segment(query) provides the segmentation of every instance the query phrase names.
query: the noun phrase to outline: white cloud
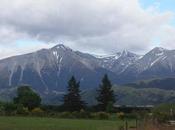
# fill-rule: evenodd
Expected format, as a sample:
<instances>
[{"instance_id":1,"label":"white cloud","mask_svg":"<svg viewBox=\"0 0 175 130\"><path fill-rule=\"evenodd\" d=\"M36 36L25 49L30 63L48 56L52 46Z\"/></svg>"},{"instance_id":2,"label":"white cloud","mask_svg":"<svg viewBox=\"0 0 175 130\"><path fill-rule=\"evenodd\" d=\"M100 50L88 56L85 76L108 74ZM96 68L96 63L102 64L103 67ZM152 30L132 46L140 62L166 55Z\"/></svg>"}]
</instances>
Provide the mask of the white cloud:
<instances>
[{"instance_id":1,"label":"white cloud","mask_svg":"<svg viewBox=\"0 0 175 130\"><path fill-rule=\"evenodd\" d=\"M1 12L0 13L0 43L5 44L14 43L18 39L37 39L46 43L51 42L59 41L69 45L75 49L86 51L94 53L111 53L117 50L128 49L132 51L139 52L146 51L154 46L154 39L159 39L161 35L167 36L172 32L167 31L167 27L172 16L172 12L165 12L161 13L156 10L157 7L151 7L145 10L141 8L138 0L68 0L36 0L38 1L30 0L0 0L1 4L0 5ZM170 25L168 28L174 29ZM163 41L166 41L167 37L165 37ZM30 49L25 49L26 51Z\"/></svg>"}]
</instances>

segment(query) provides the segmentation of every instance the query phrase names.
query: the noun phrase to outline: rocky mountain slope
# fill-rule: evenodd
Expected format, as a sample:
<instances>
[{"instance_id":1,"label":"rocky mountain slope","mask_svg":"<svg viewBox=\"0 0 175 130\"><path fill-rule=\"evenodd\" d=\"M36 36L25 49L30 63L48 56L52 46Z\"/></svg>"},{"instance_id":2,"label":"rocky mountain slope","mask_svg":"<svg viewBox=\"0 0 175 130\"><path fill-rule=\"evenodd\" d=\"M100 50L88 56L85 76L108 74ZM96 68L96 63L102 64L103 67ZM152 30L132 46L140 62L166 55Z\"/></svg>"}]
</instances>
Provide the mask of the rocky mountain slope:
<instances>
[{"instance_id":1,"label":"rocky mountain slope","mask_svg":"<svg viewBox=\"0 0 175 130\"><path fill-rule=\"evenodd\" d=\"M175 50L168 50L163 48L159 48L157 47L155 48L146 54L140 59L138 60L127 68L120 76L121 79L123 83L146 79L159 78L174 77L175 75Z\"/></svg>"},{"instance_id":2,"label":"rocky mountain slope","mask_svg":"<svg viewBox=\"0 0 175 130\"><path fill-rule=\"evenodd\" d=\"M81 83L81 90L85 91L97 88L103 75L106 73L108 74L113 84L125 84L142 80L171 77L175 77L175 50L169 50L162 48L155 48L143 56L132 53L126 50L122 52L118 52L114 54L105 56L96 56L78 51L75 51L70 48L60 44L52 48L39 50L33 53L17 56L12 57L0 60L0 93L3 95L14 91L17 85L18 86L22 84L29 84L38 92L43 96L47 98L47 95L60 95L65 92L68 80L73 74ZM154 88L159 88L159 86L154 86Z\"/></svg>"}]
</instances>

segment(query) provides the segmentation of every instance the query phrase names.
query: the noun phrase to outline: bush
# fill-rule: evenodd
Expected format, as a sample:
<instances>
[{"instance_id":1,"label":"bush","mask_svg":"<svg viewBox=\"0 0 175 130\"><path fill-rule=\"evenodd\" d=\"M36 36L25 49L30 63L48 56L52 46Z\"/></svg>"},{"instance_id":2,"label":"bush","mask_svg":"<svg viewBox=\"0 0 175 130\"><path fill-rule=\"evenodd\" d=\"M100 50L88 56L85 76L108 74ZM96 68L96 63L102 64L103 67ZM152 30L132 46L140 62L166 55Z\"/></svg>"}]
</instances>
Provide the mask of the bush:
<instances>
[{"instance_id":1,"label":"bush","mask_svg":"<svg viewBox=\"0 0 175 130\"><path fill-rule=\"evenodd\" d=\"M80 118L85 119L90 118L99 119L103 120L101 119L109 119L110 115L108 113L104 112L93 113L87 112L83 110L79 111L81 112L75 112L77 111L70 113L72 112L63 112L59 114L59 117L62 118Z\"/></svg>"},{"instance_id":2,"label":"bush","mask_svg":"<svg viewBox=\"0 0 175 130\"><path fill-rule=\"evenodd\" d=\"M117 113L117 117L122 120L124 120L125 116L126 115L122 112L118 112L120 113Z\"/></svg>"},{"instance_id":3,"label":"bush","mask_svg":"<svg viewBox=\"0 0 175 130\"><path fill-rule=\"evenodd\" d=\"M35 108L31 111L32 115L39 116L43 116L44 112L41 108Z\"/></svg>"},{"instance_id":4,"label":"bush","mask_svg":"<svg viewBox=\"0 0 175 130\"><path fill-rule=\"evenodd\" d=\"M80 113L76 111L71 113L73 119L74 118L80 118Z\"/></svg>"},{"instance_id":5,"label":"bush","mask_svg":"<svg viewBox=\"0 0 175 130\"><path fill-rule=\"evenodd\" d=\"M48 117L60 117L60 114L56 112L51 112L45 111L46 114L44 114Z\"/></svg>"},{"instance_id":6,"label":"bush","mask_svg":"<svg viewBox=\"0 0 175 130\"><path fill-rule=\"evenodd\" d=\"M17 111L16 109L17 114L22 115L28 115L29 113L29 112L28 108L26 108L21 104L17 106Z\"/></svg>"},{"instance_id":7,"label":"bush","mask_svg":"<svg viewBox=\"0 0 175 130\"><path fill-rule=\"evenodd\" d=\"M114 111L113 102L109 102L106 109L106 112L111 113Z\"/></svg>"},{"instance_id":8,"label":"bush","mask_svg":"<svg viewBox=\"0 0 175 130\"><path fill-rule=\"evenodd\" d=\"M105 119L109 119L110 115L108 113L104 112L97 112L99 113L95 113L95 118L98 119L102 120Z\"/></svg>"},{"instance_id":9,"label":"bush","mask_svg":"<svg viewBox=\"0 0 175 130\"><path fill-rule=\"evenodd\" d=\"M60 113L59 117L64 118L91 118L92 116L90 115L92 114L83 110L82 110L79 112L76 111L71 113L72 112L64 112Z\"/></svg>"},{"instance_id":10,"label":"bush","mask_svg":"<svg viewBox=\"0 0 175 130\"><path fill-rule=\"evenodd\" d=\"M126 114L125 117L125 118L130 119L137 119L137 114L133 113L128 113L130 114Z\"/></svg>"},{"instance_id":11,"label":"bush","mask_svg":"<svg viewBox=\"0 0 175 130\"><path fill-rule=\"evenodd\" d=\"M5 103L4 106L5 114L8 115L16 115L17 105L12 103Z\"/></svg>"},{"instance_id":12,"label":"bush","mask_svg":"<svg viewBox=\"0 0 175 130\"><path fill-rule=\"evenodd\" d=\"M153 117L159 121L160 122L165 122L171 119L171 120L174 119L175 119L175 110L174 112L175 108L175 104L164 104L160 105L154 108L153 111Z\"/></svg>"},{"instance_id":13,"label":"bush","mask_svg":"<svg viewBox=\"0 0 175 130\"><path fill-rule=\"evenodd\" d=\"M82 118L91 118L92 117L90 112L85 111L82 109L79 114L79 117Z\"/></svg>"},{"instance_id":14,"label":"bush","mask_svg":"<svg viewBox=\"0 0 175 130\"><path fill-rule=\"evenodd\" d=\"M72 118L72 116L73 118L72 113L68 112L62 112L60 115L61 118Z\"/></svg>"},{"instance_id":15,"label":"bush","mask_svg":"<svg viewBox=\"0 0 175 130\"><path fill-rule=\"evenodd\" d=\"M0 103L0 115L5 115L5 108L3 103Z\"/></svg>"}]
</instances>

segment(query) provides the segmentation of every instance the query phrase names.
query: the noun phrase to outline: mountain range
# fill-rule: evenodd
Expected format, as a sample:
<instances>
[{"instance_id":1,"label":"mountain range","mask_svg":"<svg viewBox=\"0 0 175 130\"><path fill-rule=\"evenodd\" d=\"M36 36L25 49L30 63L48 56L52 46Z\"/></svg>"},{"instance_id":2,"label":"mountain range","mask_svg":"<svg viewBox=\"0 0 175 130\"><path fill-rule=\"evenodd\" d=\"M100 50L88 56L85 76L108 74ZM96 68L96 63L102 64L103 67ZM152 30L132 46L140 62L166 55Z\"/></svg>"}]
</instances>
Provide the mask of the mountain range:
<instances>
[{"instance_id":1,"label":"mountain range","mask_svg":"<svg viewBox=\"0 0 175 130\"><path fill-rule=\"evenodd\" d=\"M103 56L99 56L72 50L72 49L62 44L60 44L49 49L43 49L32 53L16 56L15 56L0 60L0 92L2 96L6 93L14 92L17 86L24 84L28 84L45 98L49 97L49 96L62 94L65 92L69 78L73 75L80 81L81 85L81 89L84 91L92 90L98 87L100 81L104 74L108 74L109 77L113 84L121 85L133 83L141 80L145 80L161 78L174 77L175 75L175 50L168 50L163 48L157 47L153 49L144 55L135 54L126 50L110 55ZM155 85L153 88L158 88L160 87ZM136 87L131 85L131 87L136 88Z\"/></svg>"}]
</instances>

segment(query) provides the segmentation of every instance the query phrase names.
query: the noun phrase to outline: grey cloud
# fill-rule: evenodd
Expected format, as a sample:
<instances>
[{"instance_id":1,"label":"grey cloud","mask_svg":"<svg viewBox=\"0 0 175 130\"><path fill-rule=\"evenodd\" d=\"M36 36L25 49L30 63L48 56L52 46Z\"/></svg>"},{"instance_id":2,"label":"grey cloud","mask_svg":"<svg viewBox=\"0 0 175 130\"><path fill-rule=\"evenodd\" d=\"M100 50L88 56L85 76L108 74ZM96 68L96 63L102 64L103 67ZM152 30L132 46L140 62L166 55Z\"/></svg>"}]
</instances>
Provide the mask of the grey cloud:
<instances>
[{"instance_id":1,"label":"grey cloud","mask_svg":"<svg viewBox=\"0 0 175 130\"><path fill-rule=\"evenodd\" d=\"M30 0L0 0L1 4L0 5L1 12L0 13L0 22L2 29L0 26L0 33L1 43L27 37L28 38L34 38L45 42L49 42L62 41L66 44L70 44L74 48L79 49L85 51L97 52L112 53L117 50L128 49L134 51L143 51L153 46L153 39L160 36L160 32L168 23L172 15L170 12L160 13L153 9L147 10L143 10L140 6L138 0L87 0L36 0L38 1ZM8 30L4 36L3 28Z\"/></svg>"}]
</instances>

